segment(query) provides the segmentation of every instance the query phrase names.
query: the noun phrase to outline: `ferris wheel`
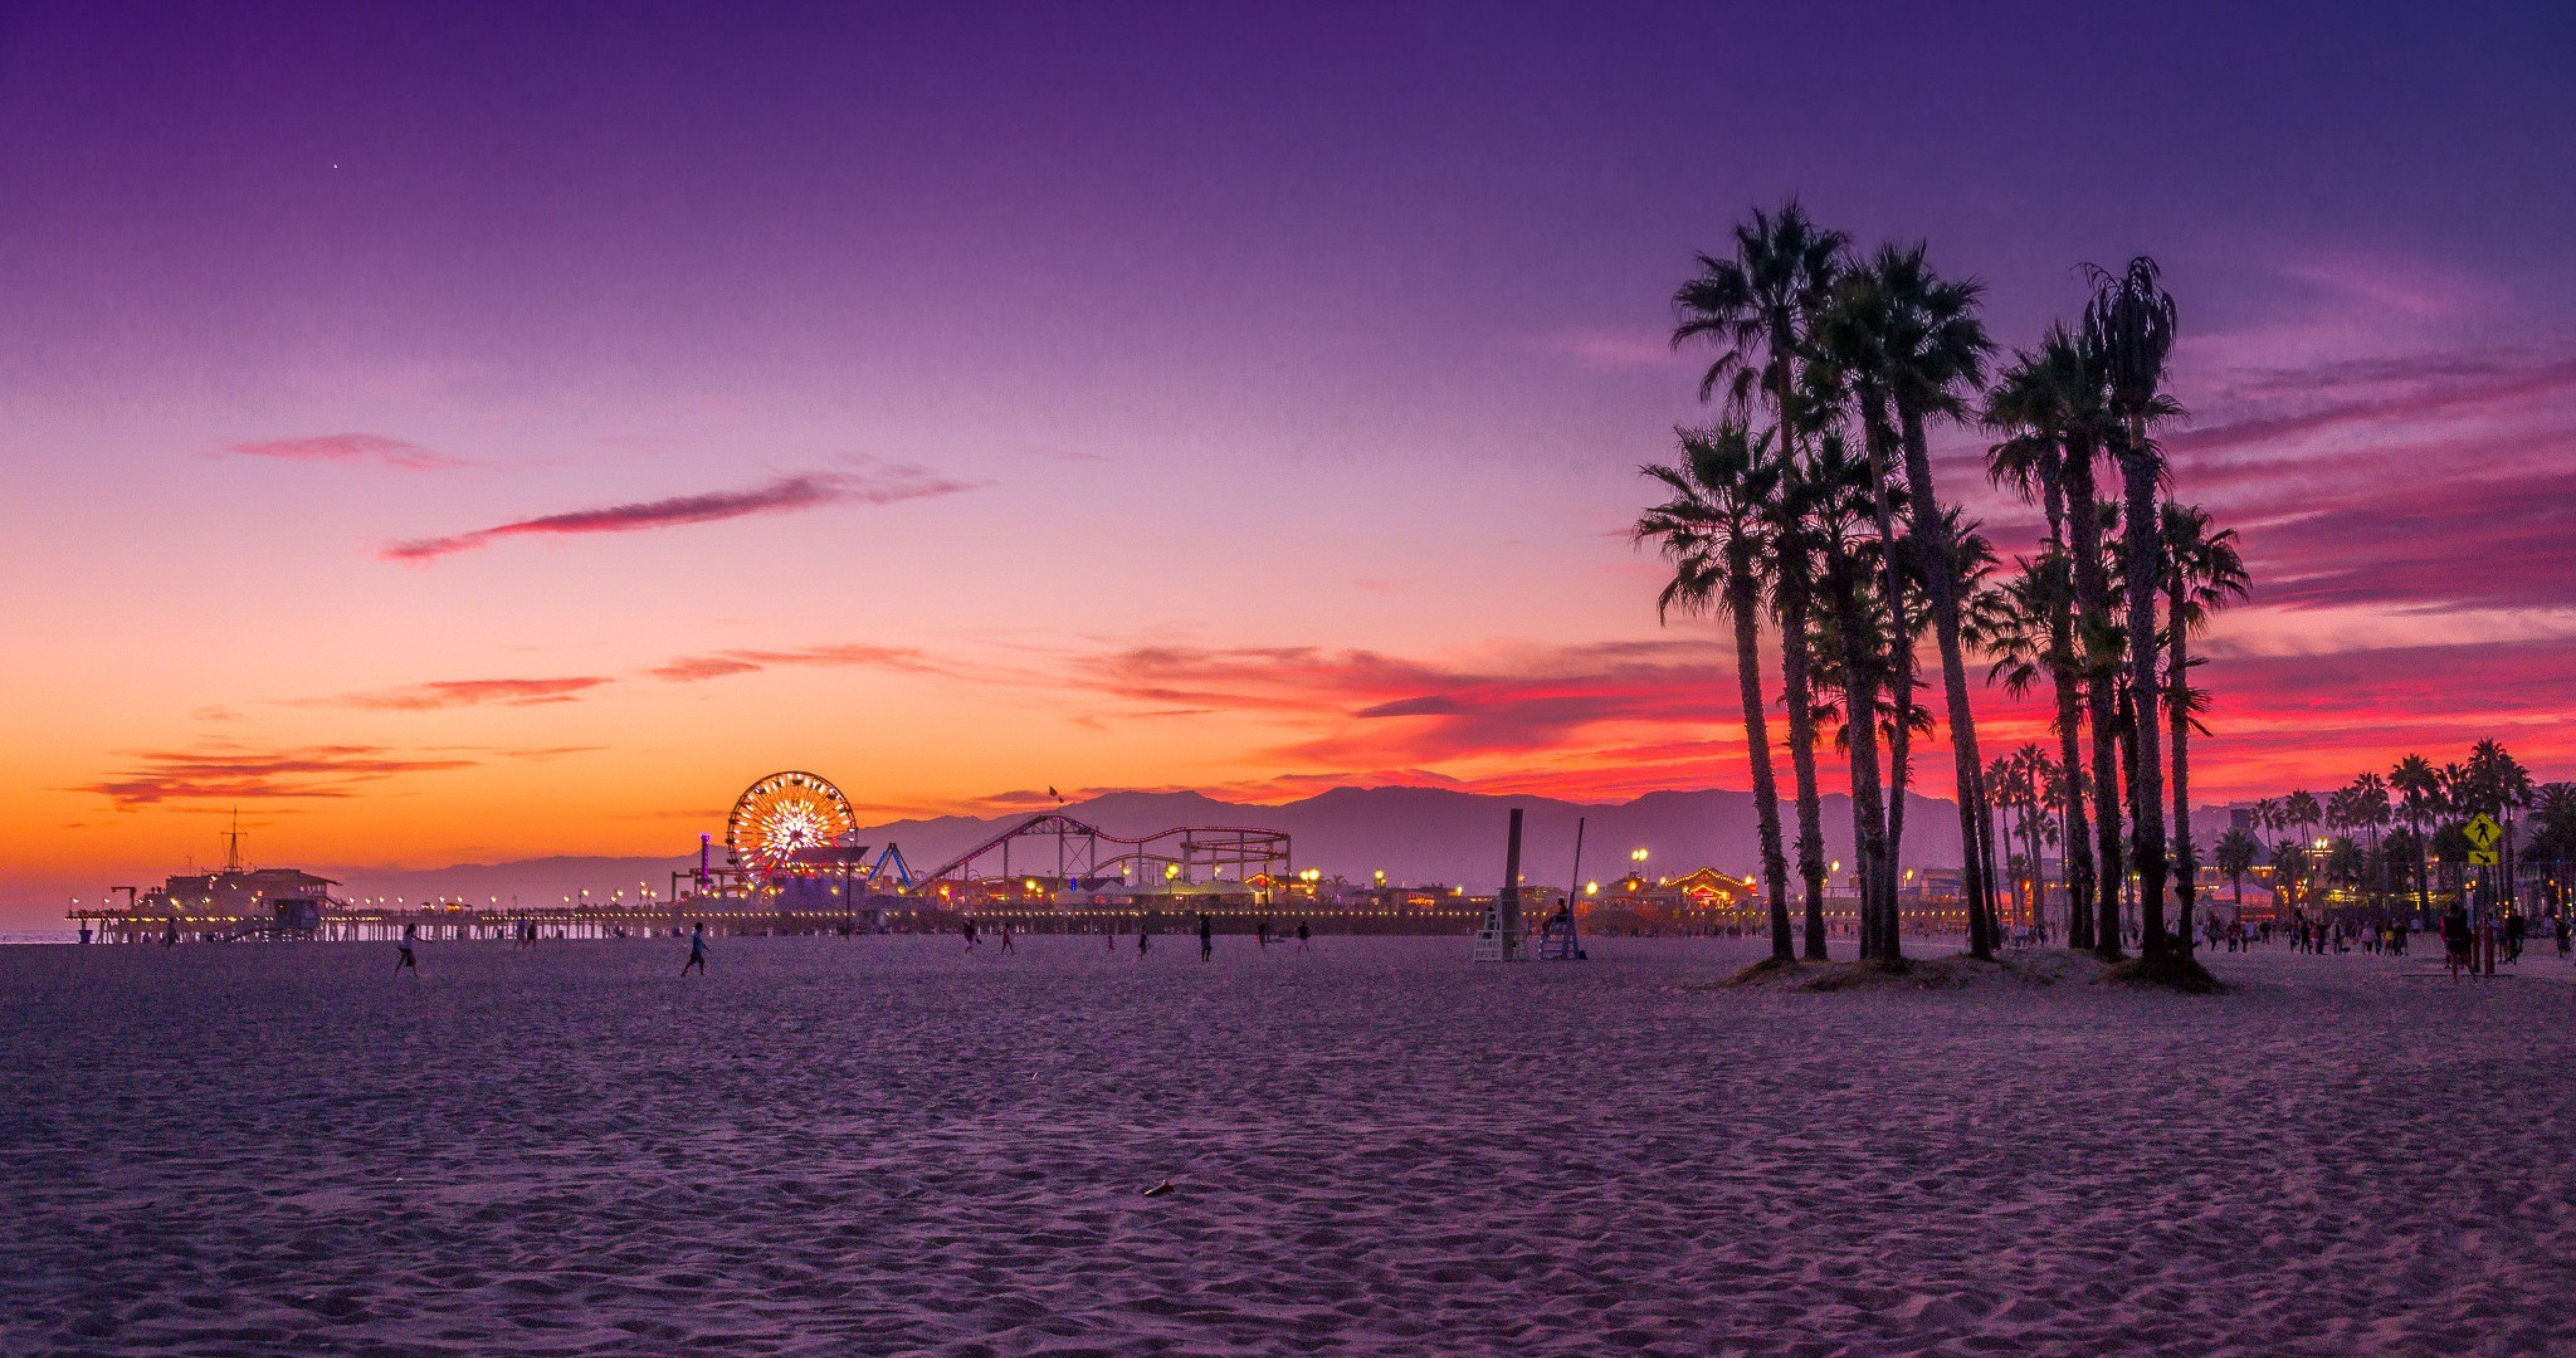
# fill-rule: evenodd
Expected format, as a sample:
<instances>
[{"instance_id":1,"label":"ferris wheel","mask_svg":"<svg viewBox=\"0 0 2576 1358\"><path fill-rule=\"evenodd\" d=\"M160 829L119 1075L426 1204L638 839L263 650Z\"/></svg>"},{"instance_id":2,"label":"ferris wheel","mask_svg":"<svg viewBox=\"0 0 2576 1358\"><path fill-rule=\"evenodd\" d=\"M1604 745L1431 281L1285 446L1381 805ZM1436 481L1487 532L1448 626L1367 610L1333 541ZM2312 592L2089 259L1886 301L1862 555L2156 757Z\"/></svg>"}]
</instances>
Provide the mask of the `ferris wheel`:
<instances>
[{"instance_id":1,"label":"ferris wheel","mask_svg":"<svg viewBox=\"0 0 2576 1358\"><path fill-rule=\"evenodd\" d=\"M797 770L768 775L751 785L736 802L727 821L726 846L736 863L770 877L793 865L799 851L841 844L858 827L850 803L837 787L817 775Z\"/></svg>"}]
</instances>

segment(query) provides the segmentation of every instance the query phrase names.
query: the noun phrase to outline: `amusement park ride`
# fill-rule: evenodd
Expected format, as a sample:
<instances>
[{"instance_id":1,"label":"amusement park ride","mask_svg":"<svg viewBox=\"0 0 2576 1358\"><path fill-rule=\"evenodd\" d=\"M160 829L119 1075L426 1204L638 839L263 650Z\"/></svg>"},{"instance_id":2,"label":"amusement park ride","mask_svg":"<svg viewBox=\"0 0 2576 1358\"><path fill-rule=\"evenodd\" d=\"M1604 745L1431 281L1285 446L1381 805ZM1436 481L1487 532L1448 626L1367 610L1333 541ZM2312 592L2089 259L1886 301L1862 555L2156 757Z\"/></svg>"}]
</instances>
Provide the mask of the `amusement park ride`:
<instances>
[{"instance_id":1,"label":"amusement park ride","mask_svg":"<svg viewBox=\"0 0 2576 1358\"><path fill-rule=\"evenodd\" d=\"M723 862L715 861L712 836L702 836L696 868L672 874L672 898L680 909L742 905L795 922L834 916L869 929L886 930L894 916L960 911L1085 915L1163 905L1183 909L1269 906L1290 884L1290 837L1283 832L1243 827L1184 826L1134 838L1114 835L1059 811L1038 813L999 831L925 874L915 875L897 844L876 850L857 841L858 822L846 795L819 774L792 770L759 778L739 796L727 819Z\"/></svg>"},{"instance_id":2,"label":"amusement park ride","mask_svg":"<svg viewBox=\"0 0 2576 1358\"><path fill-rule=\"evenodd\" d=\"M1113 834L1059 810L1032 813L921 874L914 871L898 846L858 843L859 822L847 797L826 778L793 769L760 778L743 791L726 819L721 859L712 834L702 834L696 864L671 874L668 893L566 894L557 904L340 896L335 882L296 869L250 869L233 852L222 872L173 878L153 891L66 912L87 936L113 942L383 940L414 931L423 939L616 938L672 934L698 923L717 933L853 933L948 928L962 915L1035 931L1122 931L1205 914L1223 931L1249 931L1276 912L1349 931L1463 931L1485 903L1457 889L1322 897L1320 871L1292 872L1290 836L1280 831L1238 826L1181 826L1134 838ZM1517 910L1501 927L1519 949Z\"/></svg>"}]
</instances>

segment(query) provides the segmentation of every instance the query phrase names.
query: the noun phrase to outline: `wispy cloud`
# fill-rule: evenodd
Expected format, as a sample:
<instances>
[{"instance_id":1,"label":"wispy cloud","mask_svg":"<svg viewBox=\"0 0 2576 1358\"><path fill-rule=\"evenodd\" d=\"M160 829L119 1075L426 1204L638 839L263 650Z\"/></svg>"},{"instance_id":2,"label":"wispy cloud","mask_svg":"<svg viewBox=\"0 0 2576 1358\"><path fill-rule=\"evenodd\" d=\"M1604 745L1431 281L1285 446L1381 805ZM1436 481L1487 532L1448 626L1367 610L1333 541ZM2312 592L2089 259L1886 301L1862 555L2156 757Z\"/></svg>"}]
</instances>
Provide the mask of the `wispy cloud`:
<instances>
[{"instance_id":1,"label":"wispy cloud","mask_svg":"<svg viewBox=\"0 0 2576 1358\"><path fill-rule=\"evenodd\" d=\"M356 432L255 441L231 445L221 451L228 455L295 461L363 463L410 471L453 470L476 464L433 451L412 442L378 434Z\"/></svg>"},{"instance_id":2,"label":"wispy cloud","mask_svg":"<svg viewBox=\"0 0 2576 1358\"><path fill-rule=\"evenodd\" d=\"M544 515L446 536L411 540L390 545L380 553L387 560L422 562L477 548L505 538L521 536L561 536L632 532L799 511L835 504L883 505L957 493L973 488L970 483L950 479L914 466L888 465L857 472L807 473L779 478L746 490L711 492Z\"/></svg>"},{"instance_id":3,"label":"wispy cloud","mask_svg":"<svg viewBox=\"0 0 2576 1358\"><path fill-rule=\"evenodd\" d=\"M733 649L676 658L647 672L668 682L696 682L779 667L868 667L919 673L944 673L948 671L917 649L856 643L845 643L789 649Z\"/></svg>"},{"instance_id":4,"label":"wispy cloud","mask_svg":"<svg viewBox=\"0 0 2576 1358\"><path fill-rule=\"evenodd\" d=\"M1594 728L1630 722L1674 723L1676 729L1728 720L1719 697L1731 682L1718 647L1706 642L1678 639L1525 649L1469 666L1408 659L1359 649L1139 647L1081 659L1073 664L1077 683L1157 711L1174 707L1271 717L1301 731L1296 739L1270 752L1274 757L1343 768L1401 768L1577 748Z\"/></svg>"},{"instance_id":5,"label":"wispy cloud","mask_svg":"<svg viewBox=\"0 0 2576 1358\"><path fill-rule=\"evenodd\" d=\"M1668 370L1706 363L1705 357L1674 350L1667 335L1645 331L1629 331L1592 328L1573 330L1539 337L1534 343L1539 350L1572 359L1580 366L1598 370Z\"/></svg>"},{"instance_id":6,"label":"wispy cloud","mask_svg":"<svg viewBox=\"0 0 2576 1358\"><path fill-rule=\"evenodd\" d=\"M457 756L415 757L374 745L326 745L266 750L228 743L207 745L191 750L141 752L128 767L78 790L103 796L122 809L177 801L345 798L369 785L402 774L471 768L479 761Z\"/></svg>"},{"instance_id":7,"label":"wispy cloud","mask_svg":"<svg viewBox=\"0 0 2576 1358\"><path fill-rule=\"evenodd\" d=\"M308 705L331 706L380 711L424 711L487 705L520 707L569 702L582 694L614 681L601 675L542 678L501 678L437 681L308 700Z\"/></svg>"}]
</instances>

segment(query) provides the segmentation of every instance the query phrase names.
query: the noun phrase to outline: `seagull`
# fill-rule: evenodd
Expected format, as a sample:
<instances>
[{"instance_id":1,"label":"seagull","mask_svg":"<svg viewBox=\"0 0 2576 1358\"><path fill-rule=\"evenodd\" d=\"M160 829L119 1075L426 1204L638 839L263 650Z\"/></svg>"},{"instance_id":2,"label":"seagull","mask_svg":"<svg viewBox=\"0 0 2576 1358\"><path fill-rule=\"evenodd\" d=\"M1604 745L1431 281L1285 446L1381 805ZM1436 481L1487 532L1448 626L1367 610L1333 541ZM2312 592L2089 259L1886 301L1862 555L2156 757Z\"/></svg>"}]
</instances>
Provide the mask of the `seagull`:
<instances>
[{"instance_id":1,"label":"seagull","mask_svg":"<svg viewBox=\"0 0 2576 1358\"><path fill-rule=\"evenodd\" d=\"M1055 799L1060 805L1064 803L1064 799L1054 786L1050 785L1047 790L1049 796Z\"/></svg>"}]
</instances>

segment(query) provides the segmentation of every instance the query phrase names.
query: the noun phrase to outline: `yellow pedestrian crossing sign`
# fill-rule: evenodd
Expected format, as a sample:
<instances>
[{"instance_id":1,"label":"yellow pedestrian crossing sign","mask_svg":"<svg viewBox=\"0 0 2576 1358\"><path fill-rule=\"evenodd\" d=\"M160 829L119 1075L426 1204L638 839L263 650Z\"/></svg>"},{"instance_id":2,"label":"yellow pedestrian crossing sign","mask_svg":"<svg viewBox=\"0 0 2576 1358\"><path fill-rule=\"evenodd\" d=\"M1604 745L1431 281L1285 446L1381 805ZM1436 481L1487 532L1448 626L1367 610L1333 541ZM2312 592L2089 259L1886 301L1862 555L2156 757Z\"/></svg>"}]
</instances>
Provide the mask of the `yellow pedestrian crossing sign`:
<instances>
[{"instance_id":1,"label":"yellow pedestrian crossing sign","mask_svg":"<svg viewBox=\"0 0 2576 1358\"><path fill-rule=\"evenodd\" d=\"M2472 848L2467 860L2470 865L2496 865L2500 861L2496 846L2503 836L2503 830L2489 814L2481 812L2471 818L2462 828L2463 835Z\"/></svg>"}]
</instances>

